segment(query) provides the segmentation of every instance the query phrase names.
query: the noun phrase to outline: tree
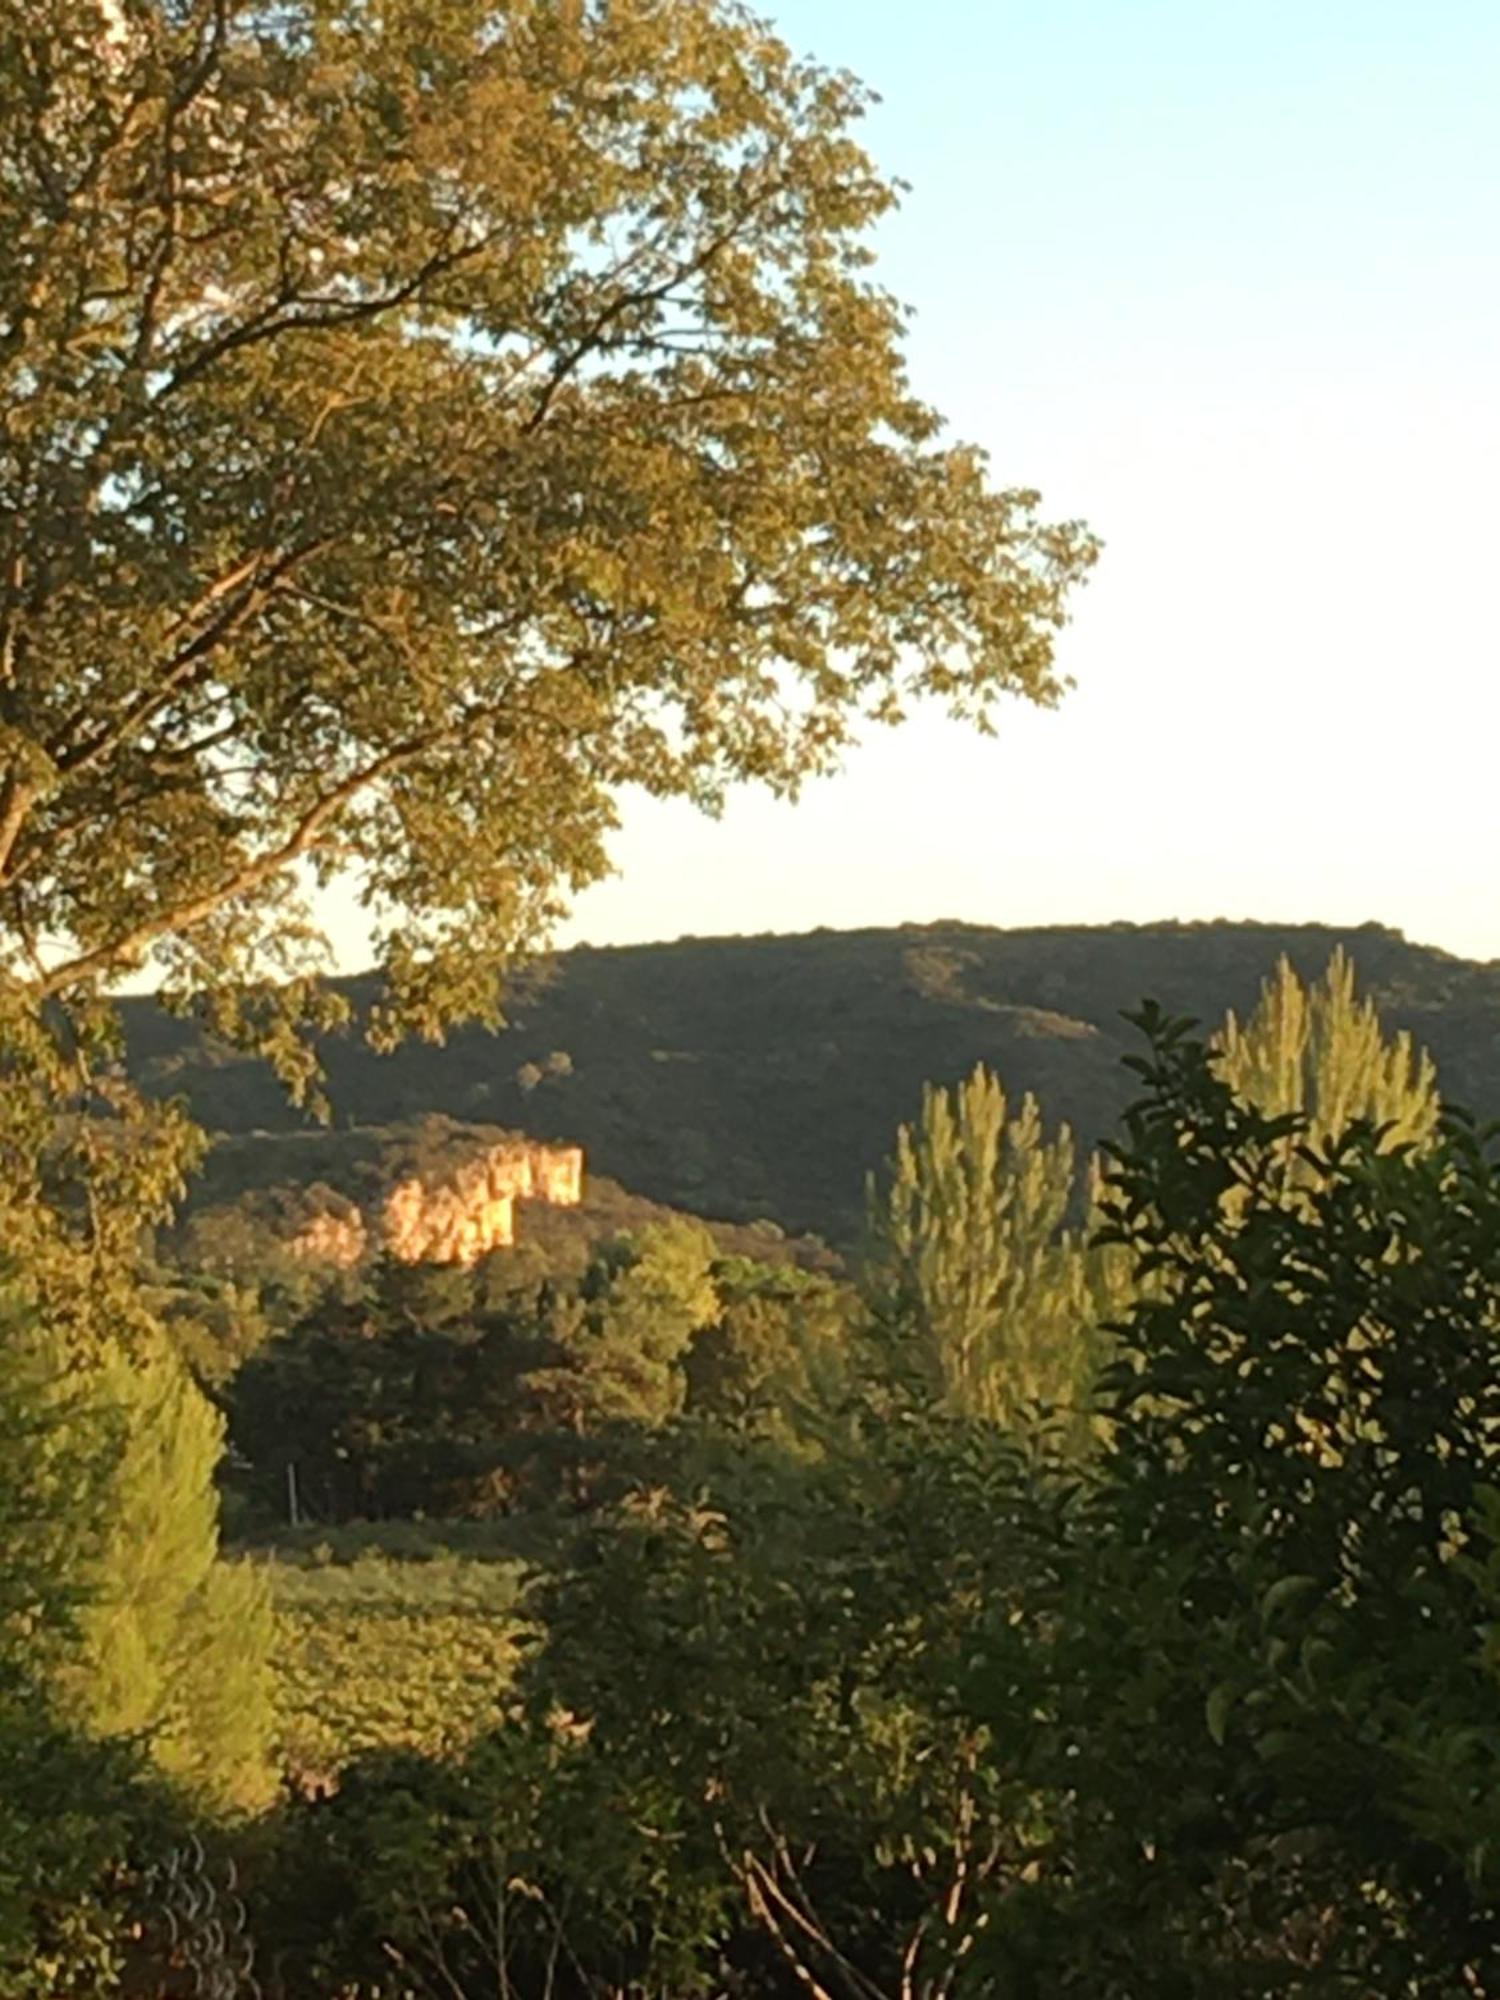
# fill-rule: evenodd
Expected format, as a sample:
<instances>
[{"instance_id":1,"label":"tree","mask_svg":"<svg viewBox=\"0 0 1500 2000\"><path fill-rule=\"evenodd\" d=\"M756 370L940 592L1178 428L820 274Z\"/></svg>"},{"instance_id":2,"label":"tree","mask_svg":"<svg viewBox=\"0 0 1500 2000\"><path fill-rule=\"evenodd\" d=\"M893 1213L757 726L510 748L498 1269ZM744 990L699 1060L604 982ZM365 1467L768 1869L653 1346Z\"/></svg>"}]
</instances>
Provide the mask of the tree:
<instances>
[{"instance_id":1,"label":"tree","mask_svg":"<svg viewBox=\"0 0 1500 2000\"><path fill-rule=\"evenodd\" d=\"M1353 962L1342 948L1335 951L1319 985L1305 985L1284 956L1264 987L1255 1013L1242 1026L1231 1011L1215 1043L1223 1078L1237 1096L1272 1118L1296 1113L1300 1138L1320 1149L1340 1137L1357 1120L1366 1120L1385 1131L1385 1144L1428 1143L1437 1135L1441 1110L1434 1064L1405 1031L1387 1041L1373 1002L1357 998ZM1288 1157L1288 1167L1295 1175L1298 1165Z\"/></svg>"},{"instance_id":2,"label":"tree","mask_svg":"<svg viewBox=\"0 0 1500 2000\"><path fill-rule=\"evenodd\" d=\"M232 1438L258 1512L279 1519L287 1502L289 1467L306 1518L326 1522L414 1513L489 1515L567 1485L582 1496L605 1454L606 1432L627 1443L670 1422L683 1409L693 1337L718 1319L717 1246L703 1225L676 1219L603 1244L577 1284L552 1281L511 1289L488 1271L477 1299L474 1274L437 1266L376 1265L368 1291L339 1314L327 1301L245 1362L228 1391Z\"/></svg>"},{"instance_id":3,"label":"tree","mask_svg":"<svg viewBox=\"0 0 1500 2000\"><path fill-rule=\"evenodd\" d=\"M163 1338L150 1351L115 1349L94 1361L77 1392L85 1408L116 1444L93 1542L77 1576L84 1600L78 1615L79 1641L57 1665L55 1677L63 1710L95 1737L145 1737L159 1766L209 1805L240 1808L264 1803L272 1786L268 1755L272 1729L270 1667L273 1631L267 1593L251 1569L219 1557L216 1476L224 1425Z\"/></svg>"},{"instance_id":4,"label":"tree","mask_svg":"<svg viewBox=\"0 0 1500 2000\"><path fill-rule=\"evenodd\" d=\"M77 1644L78 1619L87 1612L86 1574L108 1498L113 1453L111 1436L66 1365L63 1344L47 1332L24 1285L7 1271L0 1294L0 1989L19 2000L55 2000L56 1995L111 1990L137 1913L132 1906L142 1856L181 1825L164 1799L153 1794L135 1745L99 1745L70 1726L56 1699L58 1676Z\"/></svg>"},{"instance_id":5,"label":"tree","mask_svg":"<svg viewBox=\"0 0 1500 2000\"><path fill-rule=\"evenodd\" d=\"M953 1091L928 1087L917 1127L901 1127L888 1190L871 1194L870 1234L860 1286L876 1327L885 1331L903 1368L938 1409L1013 1426L1045 1407L1064 1414L1076 1428L1083 1422L1101 1342L1099 1332L1118 1294L1119 1260L1087 1246L1081 1231L1087 1213L1068 1130L1046 1141L1037 1102L1027 1096L1014 1116L999 1079L981 1066Z\"/></svg>"},{"instance_id":6,"label":"tree","mask_svg":"<svg viewBox=\"0 0 1500 2000\"><path fill-rule=\"evenodd\" d=\"M236 1465L232 1488L265 1521L284 1521L294 1498L300 1518L319 1523L409 1515L470 1516L505 1511L512 1497L511 1444L535 1420L535 1401L524 1388L524 1374L547 1350L535 1303L517 1294L469 1320L435 1326L414 1324L409 1309L423 1302L418 1294L387 1294L353 1304L340 1316L325 1302L251 1357L229 1385L226 1398Z\"/></svg>"},{"instance_id":7,"label":"tree","mask_svg":"<svg viewBox=\"0 0 1500 2000\"><path fill-rule=\"evenodd\" d=\"M905 1361L947 1405L1011 1423L1028 1404L1082 1409L1108 1341L1103 1329L1131 1305L1136 1281L1119 1249L1090 1240L1098 1222L1098 1167L1090 1167L1087 1191L1080 1184L1069 1133L1046 1142L1036 1102L1028 1097L1013 1117L1000 1081L981 1068L954 1092L928 1090L919 1126L901 1129L889 1188L875 1203L863 1286L877 1322L898 1330ZM1282 1145L1283 1185L1293 1191L1305 1188L1311 1171L1297 1147L1328 1145L1361 1119L1381 1127L1387 1146L1432 1141L1441 1111L1433 1065L1405 1033L1387 1041L1373 1003L1357 998L1352 961L1337 950L1320 984L1309 988L1283 957L1246 1024L1230 1013L1213 1046L1225 1081L1243 1101L1272 1118L1294 1113L1306 1121Z\"/></svg>"},{"instance_id":8,"label":"tree","mask_svg":"<svg viewBox=\"0 0 1500 2000\"><path fill-rule=\"evenodd\" d=\"M23 1285L9 1269L0 1274L0 1416L4 1439L0 1452L0 1640L0 1694L32 1686L54 1666L78 1607L80 1573L101 1509L113 1441L65 1369L59 1347L47 1338Z\"/></svg>"},{"instance_id":9,"label":"tree","mask_svg":"<svg viewBox=\"0 0 1500 2000\"><path fill-rule=\"evenodd\" d=\"M795 1429L794 1406L816 1392L835 1357L842 1359L854 1303L849 1287L792 1265L769 1266L744 1257L720 1259L713 1268L718 1316L698 1329L685 1359L686 1411L720 1428L787 1439Z\"/></svg>"},{"instance_id":10,"label":"tree","mask_svg":"<svg viewBox=\"0 0 1500 2000\"><path fill-rule=\"evenodd\" d=\"M894 197L851 136L865 96L852 79L797 60L761 24L719 0L625 10L547 0L289 0L36 0L1 26L0 396L0 963L18 1004L76 996L153 958L171 990L219 996L218 1025L256 1037L306 1081L280 1028L233 990L305 964L299 869L351 878L373 912L393 1019L424 1029L492 1005L496 962L546 931L562 891L600 875L616 784L713 803L740 777L786 791L835 759L862 713L891 720L923 693L983 722L1000 693L1054 700L1053 637L1095 547L1081 528L1041 522L1032 493L990 491L979 453L937 442L939 423L905 381L899 309L866 275L865 233Z\"/></svg>"},{"instance_id":11,"label":"tree","mask_svg":"<svg viewBox=\"0 0 1500 2000\"><path fill-rule=\"evenodd\" d=\"M554 1360L525 1378L559 1427L593 1433L615 1423L656 1428L681 1412L686 1392L685 1362L695 1333L718 1318L719 1300L712 1272L717 1253L713 1237L701 1223L678 1219L617 1238L599 1251L574 1297L557 1299L549 1326L557 1349Z\"/></svg>"},{"instance_id":12,"label":"tree","mask_svg":"<svg viewBox=\"0 0 1500 2000\"><path fill-rule=\"evenodd\" d=\"M403 1261L387 1253L379 1258L367 1282L371 1309L385 1328L407 1328L417 1332L456 1330L473 1321L475 1310L475 1283L473 1273L466 1265Z\"/></svg>"}]
</instances>

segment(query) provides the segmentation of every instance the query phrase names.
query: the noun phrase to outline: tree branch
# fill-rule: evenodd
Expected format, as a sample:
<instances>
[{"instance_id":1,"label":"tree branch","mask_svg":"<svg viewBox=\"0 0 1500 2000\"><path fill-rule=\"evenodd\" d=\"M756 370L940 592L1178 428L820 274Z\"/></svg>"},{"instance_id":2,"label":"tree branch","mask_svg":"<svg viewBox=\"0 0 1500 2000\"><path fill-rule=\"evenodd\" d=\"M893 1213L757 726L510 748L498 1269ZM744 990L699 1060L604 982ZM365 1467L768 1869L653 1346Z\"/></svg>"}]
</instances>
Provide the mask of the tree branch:
<instances>
[{"instance_id":1,"label":"tree branch","mask_svg":"<svg viewBox=\"0 0 1500 2000\"><path fill-rule=\"evenodd\" d=\"M50 748L59 773L70 779L95 766L146 726L193 678L209 655L232 636L301 563L330 546L333 537L324 537L295 547L268 561L265 551L255 552L211 584L176 622L173 629L180 631L227 598L241 585L249 586L208 625L176 651L158 682L140 692L114 719L77 746L65 748L66 738L83 718L79 710L61 727Z\"/></svg>"},{"instance_id":2,"label":"tree branch","mask_svg":"<svg viewBox=\"0 0 1500 2000\"><path fill-rule=\"evenodd\" d=\"M499 231L489 231L476 241L451 250L435 251L410 277L391 290L374 297L339 302L316 298L298 300L294 294L280 295L243 322L209 342L175 370L161 390L158 400L165 400L240 347L275 338L284 332L324 330L358 324L398 308L419 294L425 286L489 249ZM299 305L307 310L285 310Z\"/></svg>"},{"instance_id":3,"label":"tree branch","mask_svg":"<svg viewBox=\"0 0 1500 2000\"><path fill-rule=\"evenodd\" d=\"M773 181L735 214L733 218L692 257L678 265L656 285L640 291L620 293L601 310L581 339L560 358L547 380L525 427L534 432L545 420L559 392L588 356L600 349L609 328L624 312L666 302L684 280L701 274L772 195L779 190L780 181ZM628 269L630 259L621 269Z\"/></svg>"},{"instance_id":4,"label":"tree branch","mask_svg":"<svg viewBox=\"0 0 1500 2000\"><path fill-rule=\"evenodd\" d=\"M113 940L93 948L55 968L32 990L35 999L44 1000L137 962L143 952L164 935L189 932L227 904L257 890L321 844L340 814L365 790L437 750L455 746L493 719L496 710L488 709L466 718L462 724L435 729L396 745L341 782L308 808L282 843L247 862L213 886L137 924Z\"/></svg>"}]
</instances>

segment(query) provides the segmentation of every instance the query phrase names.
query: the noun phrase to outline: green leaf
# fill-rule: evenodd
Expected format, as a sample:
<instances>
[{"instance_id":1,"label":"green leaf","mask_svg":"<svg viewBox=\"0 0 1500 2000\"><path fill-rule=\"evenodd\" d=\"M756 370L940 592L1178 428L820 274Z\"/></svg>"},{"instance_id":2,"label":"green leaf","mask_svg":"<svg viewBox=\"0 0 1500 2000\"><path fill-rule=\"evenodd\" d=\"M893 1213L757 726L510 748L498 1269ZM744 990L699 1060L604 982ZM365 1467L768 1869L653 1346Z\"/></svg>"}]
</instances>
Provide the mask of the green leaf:
<instances>
[{"instance_id":1,"label":"green leaf","mask_svg":"<svg viewBox=\"0 0 1500 2000\"><path fill-rule=\"evenodd\" d=\"M1228 1718L1239 1692L1231 1682L1221 1682L1211 1691L1206 1703L1206 1718L1209 1735L1216 1745L1222 1746L1225 1740Z\"/></svg>"},{"instance_id":2,"label":"green leaf","mask_svg":"<svg viewBox=\"0 0 1500 2000\"><path fill-rule=\"evenodd\" d=\"M1268 1623L1280 1612L1317 1587L1317 1580L1309 1575L1293 1574L1279 1579L1271 1585L1262 1598L1260 1606L1260 1616L1263 1623Z\"/></svg>"}]
</instances>

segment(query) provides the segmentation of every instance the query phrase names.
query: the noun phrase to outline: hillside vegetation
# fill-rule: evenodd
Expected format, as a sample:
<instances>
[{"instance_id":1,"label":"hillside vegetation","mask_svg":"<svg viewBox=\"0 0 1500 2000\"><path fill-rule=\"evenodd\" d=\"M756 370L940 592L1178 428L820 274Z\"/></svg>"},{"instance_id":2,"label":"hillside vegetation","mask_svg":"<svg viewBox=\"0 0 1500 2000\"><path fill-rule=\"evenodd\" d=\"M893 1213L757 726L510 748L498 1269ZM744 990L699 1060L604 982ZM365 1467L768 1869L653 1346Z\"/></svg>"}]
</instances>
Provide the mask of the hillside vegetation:
<instances>
[{"instance_id":1,"label":"hillside vegetation","mask_svg":"<svg viewBox=\"0 0 1500 2000\"><path fill-rule=\"evenodd\" d=\"M1035 1092L1048 1122L1067 1121L1085 1149L1112 1130L1132 1085L1119 1060L1135 1039L1121 1013L1147 997L1213 1025L1231 1008L1244 1015L1282 954L1310 980L1343 945L1388 1029L1408 1028L1437 1061L1447 1092L1485 1116L1500 1113L1500 970L1410 943L1390 928L1213 923L1005 930L946 923L881 930L706 940L563 952L513 988L504 1032L460 1028L441 1046L413 1043L377 1056L351 1031L321 1045L339 1128L383 1127L435 1113L584 1145L590 1170L656 1202L739 1223L763 1219L849 1247L860 1229L865 1173L887 1155L895 1126L915 1116L925 1083L956 1081L982 1061L1016 1093ZM153 1093L185 1092L194 1116L213 1131L239 1137L210 1164L210 1189L329 1177L313 1156L300 1168L295 1145L247 1136L310 1130L266 1069L139 999L126 1006L130 1056L136 1078ZM351 979L344 988L360 1014L377 998L372 979ZM533 1207L526 1230L576 1227Z\"/></svg>"}]
</instances>

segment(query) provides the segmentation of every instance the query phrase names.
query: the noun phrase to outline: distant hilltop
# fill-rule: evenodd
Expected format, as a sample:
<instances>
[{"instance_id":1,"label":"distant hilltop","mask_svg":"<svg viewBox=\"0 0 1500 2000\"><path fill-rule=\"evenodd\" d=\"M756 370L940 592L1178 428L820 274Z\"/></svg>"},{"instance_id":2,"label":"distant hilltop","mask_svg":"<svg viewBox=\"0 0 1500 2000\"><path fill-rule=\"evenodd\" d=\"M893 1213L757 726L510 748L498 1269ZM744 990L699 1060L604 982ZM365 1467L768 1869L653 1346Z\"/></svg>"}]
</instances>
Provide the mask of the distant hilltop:
<instances>
[{"instance_id":1,"label":"distant hilltop","mask_svg":"<svg viewBox=\"0 0 1500 2000\"><path fill-rule=\"evenodd\" d=\"M950 1083L984 1061L1015 1095L1034 1091L1049 1121L1067 1121L1085 1149L1112 1131L1135 1082L1120 1062L1139 1042L1123 1015L1147 998L1215 1027L1231 1007L1243 1017L1282 954L1308 979L1320 976L1336 946L1345 949L1389 1028L1406 1030L1435 1057L1444 1094L1486 1118L1500 1115L1500 964L1478 964L1412 943L1390 928L1217 922L1001 930L954 922L876 930L712 939L565 952L513 983L505 1031L458 1030L440 1047L417 1042L382 1057L350 1032L322 1045L336 1130L318 1136L287 1102L267 1070L140 999L125 1003L131 1070L148 1090L185 1095L199 1121L225 1137L210 1160L242 1189L253 1182L309 1187L343 1145L380 1150L380 1136L444 1121L495 1147L514 1134L573 1155L635 1196L749 1228L762 1221L850 1248L861 1230L865 1175L889 1157L897 1125L917 1114L925 1082ZM374 1181L347 1190L368 1232L387 1229L374 1210L419 1164L387 1160ZM378 983L365 976L339 982L360 1014L378 998ZM435 1192L409 1198L435 1229L442 1206ZM467 1242L455 1220L447 1242ZM553 1215L542 1198L535 1227Z\"/></svg>"}]
</instances>

